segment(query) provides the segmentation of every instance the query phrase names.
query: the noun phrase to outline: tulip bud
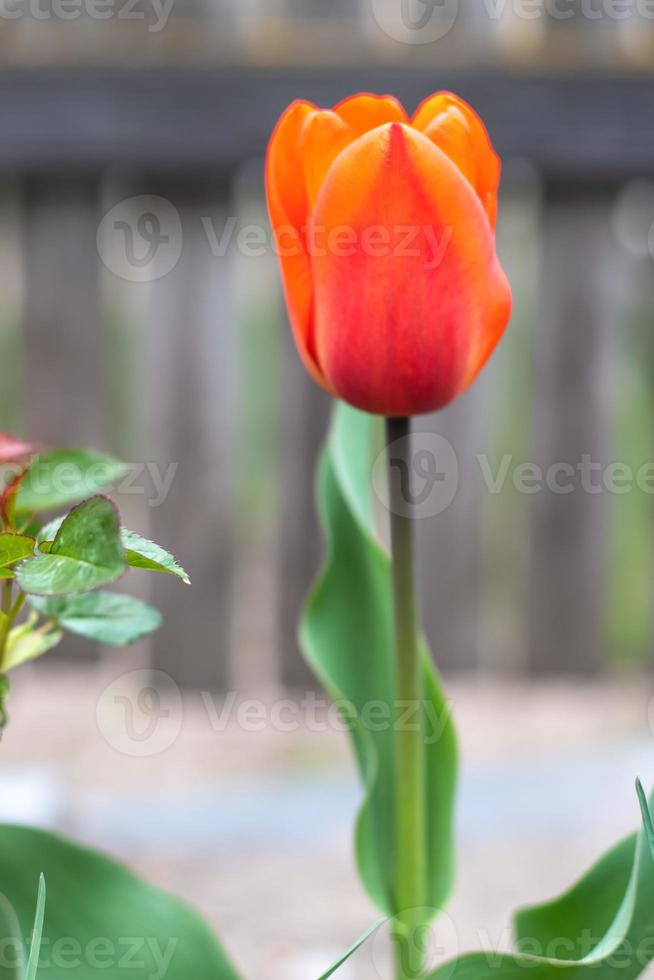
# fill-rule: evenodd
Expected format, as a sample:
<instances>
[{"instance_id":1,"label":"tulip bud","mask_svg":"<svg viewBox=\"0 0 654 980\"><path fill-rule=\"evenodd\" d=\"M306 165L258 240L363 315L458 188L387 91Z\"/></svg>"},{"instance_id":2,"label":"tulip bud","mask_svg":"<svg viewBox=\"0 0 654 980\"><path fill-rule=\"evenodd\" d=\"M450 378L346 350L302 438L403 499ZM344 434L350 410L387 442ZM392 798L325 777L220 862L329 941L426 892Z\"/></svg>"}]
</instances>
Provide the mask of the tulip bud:
<instances>
[{"instance_id":1,"label":"tulip bud","mask_svg":"<svg viewBox=\"0 0 654 980\"><path fill-rule=\"evenodd\" d=\"M327 391L364 411L390 416L413 415L442 408L470 385L496 347L511 314L511 291L494 249L500 163L481 120L467 104L450 93L437 93L424 102L410 121L401 105L393 98L357 94L327 112L301 100L292 104L280 118L269 145L266 168L267 197L294 338L306 368Z\"/></svg>"}]
</instances>

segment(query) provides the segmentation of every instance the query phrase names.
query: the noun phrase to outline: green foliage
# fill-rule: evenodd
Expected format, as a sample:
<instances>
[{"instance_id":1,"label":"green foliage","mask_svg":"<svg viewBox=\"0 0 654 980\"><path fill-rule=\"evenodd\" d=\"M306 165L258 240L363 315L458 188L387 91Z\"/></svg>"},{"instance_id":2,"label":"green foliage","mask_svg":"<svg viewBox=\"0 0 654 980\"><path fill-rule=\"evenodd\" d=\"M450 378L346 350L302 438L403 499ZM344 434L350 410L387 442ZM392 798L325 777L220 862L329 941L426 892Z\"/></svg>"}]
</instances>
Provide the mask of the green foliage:
<instances>
[{"instance_id":1,"label":"green foliage","mask_svg":"<svg viewBox=\"0 0 654 980\"><path fill-rule=\"evenodd\" d=\"M347 721L365 794L356 829L356 851L360 874L371 898L386 915L393 916L399 911L395 903L393 726L398 712L404 708L395 704L390 559L375 534L370 479L372 454L379 441L379 420L339 404L320 469L318 494L321 518L327 540L327 561L302 618L300 637L307 658ZM426 648L424 652L424 718L425 824L428 829L427 854L427 903L432 914L442 907L451 889L453 877L453 810L457 762L456 742L449 710Z\"/></svg>"},{"instance_id":2,"label":"green foliage","mask_svg":"<svg viewBox=\"0 0 654 980\"><path fill-rule=\"evenodd\" d=\"M1 938L14 937L10 918L18 918L18 936L28 936L34 915L36 883L43 873L47 882L48 898L43 925L42 954L36 977L56 980L95 980L99 976L135 980L238 980L238 976L205 923L181 902L148 885L111 860L44 831L0 825L0 881L11 915L0 916ZM37 940L45 896L41 890L34 931ZM0 980L19 980L23 973L0 972ZM24 980L33 980L30 963Z\"/></svg>"},{"instance_id":3,"label":"green foliage","mask_svg":"<svg viewBox=\"0 0 654 980\"><path fill-rule=\"evenodd\" d=\"M45 624L41 628L36 628L37 617L34 615L21 624L10 631L8 635L3 662L3 670L8 671L30 660L38 658L58 645L63 637L62 631L58 629L52 629L49 623Z\"/></svg>"},{"instance_id":4,"label":"green foliage","mask_svg":"<svg viewBox=\"0 0 654 980\"><path fill-rule=\"evenodd\" d=\"M132 531L122 528L121 537L127 563L132 567L171 574L180 578L186 584L190 584L189 576L172 555L160 546Z\"/></svg>"},{"instance_id":5,"label":"green foliage","mask_svg":"<svg viewBox=\"0 0 654 980\"><path fill-rule=\"evenodd\" d=\"M16 514L20 517L57 509L77 503L93 495L122 477L128 471L126 465L106 455L78 450L65 449L42 453L30 466L19 488L16 504Z\"/></svg>"},{"instance_id":6,"label":"green foliage","mask_svg":"<svg viewBox=\"0 0 654 980\"><path fill-rule=\"evenodd\" d=\"M140 600L120 594L99 591L77 596L47 599L30 596L30 604L49 620L54 622L63 629L103 643L121 645L133 643L159 628L163 619L158 611Z\"/></svg>"},{"instance_id":7,"label":"green foliage","mask_svg":"<svg viewBox=\"0 0 654 980\"><path fill-rule=\"evenodd\" d=\"M13 533L0 533L0 567L6 568L33 554L35 543L34 539L30 537Z\"/></svg>"},{"instance_id":8,"label":"green foliage","mask_svg":"<svg viewBox=\"0 0 654 980\"><path fill-rule=\"evenodd\" d=\"M119 518L115 507L109 499L99 495L75 507L62 523L47 554L40 554L25 561L19 567L16 574L19 585L26 593L45 596L67 595L90 591L115 580L121 576L126 568L120 536Z\"/></svg>"},{"instance_id":9,"label":"green foliage","mask_svg":"<svg viewBox=\"0 0 654 980\"><path fill-rule=\"evenodd\" d=\"M333 975L352 957L383 924L385 920L380 920L372 927L358 940L350 948L326 973L322 974L319 980L326 980Z\"/></svg>"}]
</instances>

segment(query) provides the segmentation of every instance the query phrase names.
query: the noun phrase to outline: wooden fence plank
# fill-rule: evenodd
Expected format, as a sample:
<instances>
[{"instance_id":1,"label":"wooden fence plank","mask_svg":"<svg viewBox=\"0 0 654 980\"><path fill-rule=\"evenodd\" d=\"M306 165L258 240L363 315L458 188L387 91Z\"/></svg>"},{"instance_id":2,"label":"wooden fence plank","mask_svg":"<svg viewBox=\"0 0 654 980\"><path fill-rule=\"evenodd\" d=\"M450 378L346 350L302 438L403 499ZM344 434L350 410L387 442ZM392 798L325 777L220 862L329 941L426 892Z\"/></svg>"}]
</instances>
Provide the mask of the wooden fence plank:
<instances>
[{"instance_id":1,"label":"wooden fence plank","mask_svg":"<svg viewBox=\"0 0 654 980\"><path fill-rule=\"evenodd\" d=\"M530 668L537 674L599 670L602 660L602 614L605 577L608 496L602 485L604 470L610 459L612 430L611 378L615 363L613 355L614 335L619 326L616 309L619 293L617 249L611 235L611 198L570 199L550 189L545 206L541 316L536 338L535 459L551 486L533 494L530 593ZM572 467L569 472L552 469L560 466ZM573 493L558 488L573 485Z\"/></svg>"},{"instance_id":2,"label":"wooden fence plank","mask_svg":"<svg viewBox=\"0 0 654 980\"><path fill-rule=\"evenodd\" d=\"M98 183L94 180L51 179L25 182L24 268L27 280L24 329L26 357L25 372L26 385L25 400L26 435L45 444L99 448L103 446L104 418L102 375L102 329L99 287L99 262L95 244L98 204ZM86 640L67 636L63 655L85 658L97 657L98 647Z\"/></svg>"}]
</instances>

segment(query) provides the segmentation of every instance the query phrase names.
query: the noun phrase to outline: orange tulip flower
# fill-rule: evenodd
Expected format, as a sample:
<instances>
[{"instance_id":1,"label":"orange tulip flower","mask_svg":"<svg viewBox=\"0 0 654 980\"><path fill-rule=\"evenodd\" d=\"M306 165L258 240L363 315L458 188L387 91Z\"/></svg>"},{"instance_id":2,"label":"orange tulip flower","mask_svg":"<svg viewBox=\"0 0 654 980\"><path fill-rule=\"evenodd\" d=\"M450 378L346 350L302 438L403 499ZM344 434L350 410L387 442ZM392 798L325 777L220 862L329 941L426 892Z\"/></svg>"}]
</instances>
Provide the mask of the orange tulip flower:
<instances>
[{"instance_id":1,"label":"orange tulip flower","mask_svg":"<svg viewBox=\"0 0 654 980\"><path fill-rule=\"evenodd\" d=\"M303 101L294 102L281 116L269 144L266 168L267 199L294 337L304 363L318 384L363 411L390 416L414 415L443 407L471 384L498 343L510 316L511 292L495 251L495 226L500 165L482 121L467 103L444 91L428 98L410 119L395 98L360 94L347 99L328 112Z\"/></svg>"}]
</instances>

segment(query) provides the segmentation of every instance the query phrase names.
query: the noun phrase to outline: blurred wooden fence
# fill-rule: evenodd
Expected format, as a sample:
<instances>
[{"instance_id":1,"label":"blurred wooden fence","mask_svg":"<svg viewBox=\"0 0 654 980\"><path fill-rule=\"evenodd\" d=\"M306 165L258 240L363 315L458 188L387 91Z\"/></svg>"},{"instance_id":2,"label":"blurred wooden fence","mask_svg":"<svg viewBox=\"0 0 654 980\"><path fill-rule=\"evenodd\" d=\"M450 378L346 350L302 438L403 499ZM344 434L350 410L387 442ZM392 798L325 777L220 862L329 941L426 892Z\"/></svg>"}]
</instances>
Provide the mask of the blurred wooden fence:
<instances>
[{"instance_id":1,"label":"blurred wooden fence","mask_svg":"<svg viewBox=\"0 0 654 980\"><path fill-rule=\"evenodd\" d=\"M421 522L425 622L438 661L445 669L521 669L539 673L600 670L612 642L630 636L626 659L650 655L650 595L651 497L641 493L638 522L614 543L627 497L605 492L516 489L512 482L517 464L573 466L589 454L594 464L653 459L647 431L638 447L617 441L634 363L651 390L654 345L642 343L651 313L648 202L622 207L621 194L634 180L654 177L654 130L646 125L653 93L650 78L521 75L400 69L323 70L27 70L0 72L0 274L4 311L0 318L0 426L46 442L91 445L111 451L137 466L137 480L118 494L125 521L175 551L193 575L192 590L162 578L142 587L164 608L166 625L142 656L187 684L209 687L309 683L294 638L299 605L319 562L320 544L312 502L313 469L327 421L328 402L304 376L289 339L271 250L220 240L231 222L266 230L260 166L267 136L280 110L298 94L328 106L353 90L393 91L410 106L441 86L456 89L480 110L507 165L499 245L515 288L516 311L508 337L482 381L452 408L418 425L449 440L458 459L458 492L448 509ZM116 204L155 194L169 204L180 225L145 226L144 235L169 235L160 261L176 256L172 269L131 282L124 258L96 246L99 222ZM647 538L635 576L622 543ZM511 456L501 493L488 488L506 456ZM640 606L621 584L626 577L641 587ZM133 204L131 234L137 234L140 203ZM634 609L626 629L619 622L624 610Z\"/></svg>"}]
</instances>

